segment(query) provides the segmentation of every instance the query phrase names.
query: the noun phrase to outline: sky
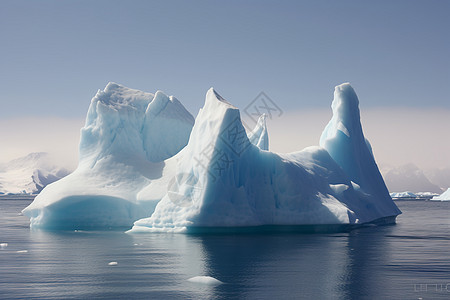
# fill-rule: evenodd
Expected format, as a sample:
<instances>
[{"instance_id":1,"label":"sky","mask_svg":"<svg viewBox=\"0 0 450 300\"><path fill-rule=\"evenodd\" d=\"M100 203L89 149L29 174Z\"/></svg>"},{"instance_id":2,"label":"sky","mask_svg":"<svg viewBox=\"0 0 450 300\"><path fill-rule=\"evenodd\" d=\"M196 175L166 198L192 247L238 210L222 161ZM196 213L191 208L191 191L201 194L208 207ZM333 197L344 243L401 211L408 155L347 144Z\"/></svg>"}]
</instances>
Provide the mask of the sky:
<instances>
[{"instance_id":1,"label":"sky","mask_svg":"<svg viewBox=\"0 0 450 300\"><path fill-rule=\"evenodd\" d=\"M268 123L272 151L286 152L317 144L321 132L331 116L331 103L335 85L349 81L359 96L364 130L370 140L379 163L394 165L412 162L423 168L450 167L450 123L445 120L450 113L450 98L448 94L450 83L450 39L447 34L450 27L450 1L416 1L412 0L380 1L128 1L41 1L1 0L0 8L0 163L36 151L53 151L72 164L76 165L79 135L91 98L110 81L121 83L129 87L151 92L158 90L177 97L194 116L202 106L207 89L213 86L224 98L243 110L263 90L284 113Z\"/></svg>"}]
</instances>

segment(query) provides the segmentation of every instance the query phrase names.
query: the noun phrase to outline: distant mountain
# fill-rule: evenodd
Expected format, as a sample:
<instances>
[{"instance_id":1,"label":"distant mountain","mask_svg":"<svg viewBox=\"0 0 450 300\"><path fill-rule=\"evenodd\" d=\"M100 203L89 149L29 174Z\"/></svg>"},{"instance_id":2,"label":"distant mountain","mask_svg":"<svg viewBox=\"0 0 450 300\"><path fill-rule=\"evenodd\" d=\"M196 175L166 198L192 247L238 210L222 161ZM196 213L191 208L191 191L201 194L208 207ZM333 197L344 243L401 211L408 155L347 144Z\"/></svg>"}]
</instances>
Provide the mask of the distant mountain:
<instances>
[{"instance_id":1,"label":"distant mountain","mask_svg":"<svg viewBox=\"0 0 450 300\"><path fill-rule=\"evenodd\" d=\"M445 190L449 189L450 187L450 168L446 167L448 168L441 168L429 170L425 171L425 174L430 180L432 182L439 186Z\"/></svg>"},{"instance_id":2,"label":"distant mountain","mask_svg":"<svg viewBox=\"0 0 450 300\"><path fill-rule=\"evenodd\" d=\"M42 152L37 153L31 153L26 156L13 160L5 164L0 165L0 193L3 194L39 193L45 186L62 178L70 173L68 170L55 165L48 153Z\"/></svg>"},{"instance_id":3,"label":"distant mountain","mask_svg":"<svg viewBox=\"0 0 450 300\"><path fill-rule=\"evenodd\" d=\"M443 189L429 180L422 170L413 164L407 164L402 166L393 168L389 168L383 167L382 172L386 184L390 192L398 192L409 191L415 193L421 192L425 192L442 193Z\"/></svg>"}]
</instances>

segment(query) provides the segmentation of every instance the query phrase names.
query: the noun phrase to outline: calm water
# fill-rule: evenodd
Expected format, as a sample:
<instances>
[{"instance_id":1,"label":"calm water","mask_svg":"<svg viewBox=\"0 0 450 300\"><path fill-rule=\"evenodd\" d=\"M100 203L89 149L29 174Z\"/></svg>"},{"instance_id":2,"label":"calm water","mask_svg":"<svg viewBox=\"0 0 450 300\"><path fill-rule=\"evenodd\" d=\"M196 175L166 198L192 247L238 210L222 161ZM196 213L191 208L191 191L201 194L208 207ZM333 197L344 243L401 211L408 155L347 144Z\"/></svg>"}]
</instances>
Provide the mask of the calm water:
<instances>
[{"instance_id":1,"label":"calm water","mask_svg":"<svg viewBox=\"0 0 450 300\"><path fill-rule=\"evenodd\" d=\"M157 234L130 235L119 232L50 232L29 230L27 218L18 214L32 199L1 197L0 202L0 243L8 243L7 247L0 251L0 299L38 298L53 299L69 298L140 299L217 299L234 298L269 299L450 299L450 202L412 201L400 201L396 203L404 213L398 219L398 225L363 228L346 233L330 234L273 234L211 235ZM201 275L212 276L226 283L218 286L208 286L187 282L188 278ZM113 261L119 263L113 267L107 264Z\"/></svg>"}]
</instances>

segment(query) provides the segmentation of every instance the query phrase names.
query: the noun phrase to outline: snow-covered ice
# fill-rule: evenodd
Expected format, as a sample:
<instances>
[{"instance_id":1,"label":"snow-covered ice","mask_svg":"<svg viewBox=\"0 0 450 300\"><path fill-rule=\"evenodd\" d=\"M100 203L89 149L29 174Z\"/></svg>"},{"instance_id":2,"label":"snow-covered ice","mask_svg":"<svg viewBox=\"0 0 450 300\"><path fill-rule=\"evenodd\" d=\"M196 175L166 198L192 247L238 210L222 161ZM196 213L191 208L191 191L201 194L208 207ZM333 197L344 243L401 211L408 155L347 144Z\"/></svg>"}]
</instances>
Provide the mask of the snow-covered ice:
<instances>
[{"instance_id":1,"label":"snow-covered ice","mask_svg":"<svg viewBox=\"0 0 450 300\"><path fill-rule=\"evenodd\" d=\"M448 188L445 192L438 196L434 196L431 200L436 201L450 201L450 188Z\"/></svg>"},{"instance_id":2,"label":"snow-covered ice","mask_svg":"<svg viewBox=\"0 0 450 300\"><path fill-rule=\"evenodd\" d=\"M247 133L241 121L239 110L224 99L212 88L207 93L204 107L199 112L195 121L178 100L158 92L154 95L111 83L92 99L80 143L80 162L76 171L63 179L46 187L30 206L22 212L31 218L31 226L47 228L89 228L130 227L136 221L130 232L183 232L198 228L241 227L268 225L337 225L360 224L377 221L394 222L396 216L401 213L391 198L376 164L370 144L364 137L360 121L358 97L348 83L336 87L332 106L333 117L323 132L319 147L310 147L301 151L285 154L270 152L265 114L260 117L254 130Z\"/></svg>"},{"instance_id":3,"label":"snow-covered ice","mask_svg":"<svg viewBox=\"0 0 450 300\"><path fill-rule=\"evenodd\" d=\"M406 192L396 192L390 193L390 196L393 198L417 198L418 196L418 195L414 193L409 191L404 191Z\"/></svg>"},{"instance_id":4,"label":"snow-covered ice","mask_svg":"<svg viewBox=\"0 0 450 300\"><path fill-rule=\"evenodd\" d=\"M85 125L82 129L79 150L79 166L73 173L53 184L47 186L23 212L26 216L31 217L31 227L79 229L119 227L130 227L135 220L151 215L156 204L161 198L155 189L151 197L138 200L138 193L153 181L161 178L165 167L165 159L175 154L186 145L194 120L192 116L176 98L167 96L159 91L155 94L139 91L114 83L109 83L103 91L99 90L92 100L88 111Z\"/></svg>"},{"instance_id":5,"label":"snow-covered ice","mask_svg":"<svg viewBox=\"0 0 450 300\"><path fill-rule=\"evenodd\" d=\"M31 153L25 156L13 160L0 167L0 194L32 194L40 192L43 188L69 174L69 171L56 165L52 161L52 157L50 154L43 152Z\"/></svg>"},{"instance_id":6,"label":"snow-covered ice","mask_svg":"<svg viewBox=\"0 0 450 300\"><path fill-rule=\"evenodd\" d=\"M150 217L136 221L130 232L167 231L178 232L201 227L235 227L267 225L285 225L354 224L371 222L383 218L392 222L400 212L390 196L375 162L369 142L365 139L360 122L358 98L349 84L344 84L335 88L335 97L333 103L333 117L322 134L320 147L310 147L298 152L286 154L273 153L260 148L251 134L249 139L241 122L239 110L223 99L212 88L207 92L205 104L198 115L187 146L177 156L179 160L175 174L184 181L183 195L186 205L181 205L171 197L170 191L163 197Z\"/></svg>"}]
</instances>

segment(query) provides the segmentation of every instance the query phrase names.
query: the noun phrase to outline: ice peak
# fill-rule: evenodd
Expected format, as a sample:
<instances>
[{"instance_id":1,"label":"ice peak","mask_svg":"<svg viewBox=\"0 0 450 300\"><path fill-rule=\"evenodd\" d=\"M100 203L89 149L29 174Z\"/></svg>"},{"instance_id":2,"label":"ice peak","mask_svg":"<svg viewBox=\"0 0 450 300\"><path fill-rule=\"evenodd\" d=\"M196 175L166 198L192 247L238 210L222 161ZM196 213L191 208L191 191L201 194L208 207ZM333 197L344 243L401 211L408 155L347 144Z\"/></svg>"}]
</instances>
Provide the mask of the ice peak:
<instances>
[{"instance_id":1,"label":"ice peak","mask_svg":"<svg viewBox=\"0 0 450 300\"><path fill-rule=\"evenodd\" d=\"M268 114L264 113L258 118L257 124L263 127L266 127L266 123L267 115Z\"/></svg>"},{"instance_id":2,"label":"ice peak","mask_svg":"<svg viewBox=\"0 0 450 300\"><path fill-rule=\"evenodd\" d=\"M349 83L344 83L335 87L334 95L334 99L332 104L333 112L335 112L342 115L348 113L348 110L353 110L358 109L358 116L359 114L359 101L356 93Z\"/></svg>"},{"instance_id":3,"label":"ice peak","mask_svg":"<svg viewBox=\"0 0 450 300\"><path fill-rule=\"evenodd\" d=\"M341 167L351 181L357 184L365 193L372 194L377 194L378 201L384 197L389 205L379 209L384 209L399 212L395 205L389 201L390 196L374 159L369 142L365 139L360 120L359 101L355 92L349 83L344 83L335 88L332 106L333 114L332 118L324 130L320 139L320 146L326 149L335 162Z\"/></svg>"},{"instance_id":4,"label":"ice peak","mask_svg":"<svg viewBox=\"0 0 450 300\"><path fill-rule=\"evenodd\" d=\"M120 84L113 82L108 82L108 83L105 88L104 91L104 92L118 90L125 88L126 88L126 87Z\"/></svg>"},{"instance_id":5,"label":"ice peak","mask_svg":"<svg viewBox=\"0 0 450 300\"><path fill-rule=\"evenodd\" d=\"M149 103L147 108L146 110L146 114L150 113L154 115L158 115L162 110L164 110L168 103L170 101L168 96L163 92L159 90L155 93L153 100Z\"/></svg>"},{"instance_id":6,"label":"ice peak","mask_svg":"<svg viewBox=\"0 0 450 300\"><path fill-rule=\"evenodd\" d=\"M220 102L232 107L235 108L233 105L226 100L212 87L208 90L206 97L206 102Z\"/></svg>"},{"instance_id":7,"label":"ice peak","mask_svg":"<svg viewBox=\"0 0 450 300\"><path fill-rule=\"evenodd\" d=\"M268 151L269 149L269 142L267 129L266 122L267 115L264 113L259 118L255 127L252 132L248 133L248 137L251 143L255 145L262 150L264 150Z\"/></svg>"},{"instance_id":8,"label":"ice peak","mask_svg":"<svg viewBox=\"0 0 450 300\"><path fill-rule=\"evenodd\" d=\"M109 82L106 86L103 91L100 89L92 100L93 103L97 102L112 108L116 110L126 107L139 107L139 110L142 106L146 106L153 98L154 94L134 89L129 88L125 86L113 82Z\"/></svg>"}]
</instances>

